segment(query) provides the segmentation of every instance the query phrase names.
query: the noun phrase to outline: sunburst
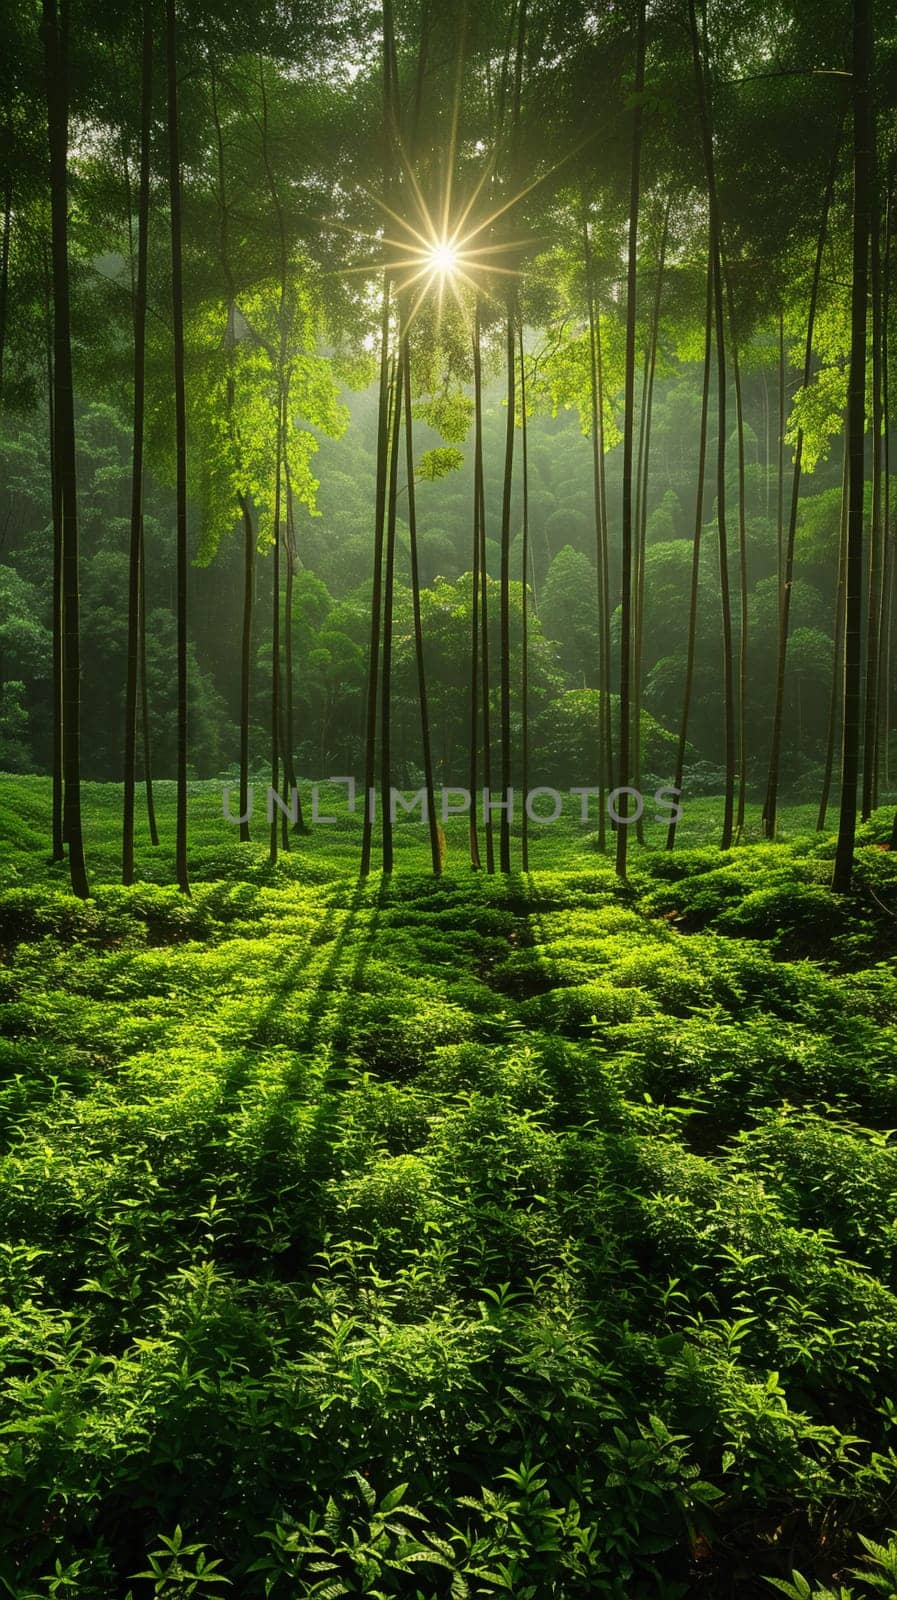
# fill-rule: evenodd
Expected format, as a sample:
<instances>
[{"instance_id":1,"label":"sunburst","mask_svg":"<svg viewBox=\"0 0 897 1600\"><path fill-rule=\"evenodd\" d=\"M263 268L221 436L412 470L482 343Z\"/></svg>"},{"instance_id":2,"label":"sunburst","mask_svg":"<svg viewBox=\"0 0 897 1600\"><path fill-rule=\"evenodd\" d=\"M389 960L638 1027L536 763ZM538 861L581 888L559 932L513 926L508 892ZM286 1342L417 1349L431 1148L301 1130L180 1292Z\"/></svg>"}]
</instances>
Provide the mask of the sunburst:
<instances>
[{"instance_id":1,"label":"sunburst","mask_svg":"<svg viewBox=\"0 0 897 1600\"><path fill-rule=\"evenodd\" d=\"M422 185L400 137L394 135L394 148L401 166L406 207L403 214L381 196L366 189L362 191L382 211L397 233L384 231L370 236L378 252L363 263L341 269L342 276L371 274L385 269L405 305L401 320L406 334L428 297L435 294L438 326L442 316L446 292L451 294L465 320L472 321L470 297L482 297L498 303L497 278L519 279L519 268L511 263L543 241L536 235L515 238L496 236L496 225L513 212L528 195L562 167L595 136L591 134L558 161L490 208L484 201L496 167L496 153L488 156L465 201L456 207L453 178L456 150L457 129L454 122L446 167L446 179L434 217L424 195ZM337 220L336 226L354 233L352 228ZM461 289L469 291L466 304Z\"/></svg>"},{"instance_id":2,"label":"sunburst","mask_svg":"<svg viewBox=\"0 0 897 1600\"><path fill-rule=\"evenodd\" d=\"M390 274L396 290L406 304L403 323L406 333L430 294L436 295L437 319L441 320L446 293L451 295L466 318L470 312L461 290L495 300L495 276L517 278L519 271L506 263L514 254L534 243L532 237L495 240L489 230L533 188L531 184L487 213L477 217L477 209L493 171L493 163L488 161L469 197L453 218L451 186L447 184L437 209L440 220L435 219L425 199L418 175L400 150L408 208L403 215L379 195L364 191L385 215L388 229L376 236L377 252L361 263L342 269L341 275L369 275L384 268Z\"/></svg>"},{"instance_id":3,"label":"sunburst","mask_svg":"<svg viewBox=\"0 0 897 1600\"><path fill-rule=\"evenodd\" d=\"M450 240L438 239L432 244L429 251L430 262L434 272L438 273L443 277L449 276L455 269L457 262L458 252L454 244Z\"/></svg>"}]
</instances>

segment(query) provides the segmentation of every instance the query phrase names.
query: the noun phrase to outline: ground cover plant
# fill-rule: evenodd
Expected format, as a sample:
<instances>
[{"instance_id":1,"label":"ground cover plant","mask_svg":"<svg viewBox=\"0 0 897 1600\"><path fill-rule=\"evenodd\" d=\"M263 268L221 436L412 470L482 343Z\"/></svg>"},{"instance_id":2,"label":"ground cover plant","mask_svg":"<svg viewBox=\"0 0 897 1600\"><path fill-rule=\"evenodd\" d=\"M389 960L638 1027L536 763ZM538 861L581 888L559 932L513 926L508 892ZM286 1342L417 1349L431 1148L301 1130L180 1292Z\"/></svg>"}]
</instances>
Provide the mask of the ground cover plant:
<instances>
[{"instance_id":1,"label":"ground cover plant","mask_svg":"<svg viewBox=\"0 0 897 1600\"><path fill-rule=\"evenodd\" d=\"M2 1584L18 1600L54 1595L436 1596L749 1596L868 1595L893 1592L897 1511L897 1008L894 1003L897 886L877 814L862 834L848 915L827 884L833 841L786 813L784 842L719 852L694 843L673 858L649 842L625 884L575 821L542 833L543 864L529 875L428 874L425 829L403 823L397 876L359 881L346 866L352 839L323 828L276 864L252 845L235 862L209 786L194 793L208 824L193 840L194 890L188 900L165 883L116 884L116 789L97 790L91 847L99 872L91 901L73 898L36 825L49 803L45 781L4 784L4 822L17 849L4 860L0 905L2 1396ZM711 801L689 827L713 827Z\"/></svg>"}]
</instances>

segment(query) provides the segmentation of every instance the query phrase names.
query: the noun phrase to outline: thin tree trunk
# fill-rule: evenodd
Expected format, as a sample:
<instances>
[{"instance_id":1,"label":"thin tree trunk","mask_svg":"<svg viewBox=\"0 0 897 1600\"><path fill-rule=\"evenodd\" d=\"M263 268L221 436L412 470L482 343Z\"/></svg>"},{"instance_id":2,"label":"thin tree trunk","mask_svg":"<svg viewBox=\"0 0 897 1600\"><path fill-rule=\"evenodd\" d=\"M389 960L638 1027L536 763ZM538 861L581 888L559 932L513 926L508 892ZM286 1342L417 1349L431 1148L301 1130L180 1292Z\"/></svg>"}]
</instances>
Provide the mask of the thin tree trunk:
<instances>
[{"instance_id":1,"label":"thin tree trunk","mask_svg":"<svg viewBox=\"0 0 897 1600\"><path fill-rule=\"evenodd\" d=\"M833 622L833 652L827 727L826 750L822 791L816 827L819 832L825 828L833 772L835 741L838 718L839 694L843 665L841 658L844 620L844 600L846 577L846 548L849 474L848 431L845 425L841 504L839 522L838 563Z\"/></svg>"},{"instance_id":2,"label":"thin tree trunk","mask_svg":"<svg viewBox=\"0 0 897 1600\"><path fill-rule=\"evenodd\" d=\"M619 785L624 791L629 783L631 718L633 514L632 480L634 429L638 229L646 39L646 0L638 0L629 204L623 458L622 520L621 530L622 578L620 657L620 696ZM626 878L628 834L628 795L624 792L620 796L616 849L616 873Z\"/></svg>"},{"instance_id":3,"label":"thin tree trunk","mask_svg":"<svg viewBox=\"0 0 897 1600\"><path fill-rule=\"evenodd\" d=\"M595 287L592 282L592 247L588 238L588 221L582 218L582 239L585 257L585 291L588 303L588 376L592 393L592 496L595 509L595 557L596 599L598 603L598 850L606 850L608 842L608 751L605 726L608 719L611 678L608 668L608 591L605 584L608 571L608 527L604 521L603 487L604 469L604 433L603 398L598 381L598 313L595 308Z\"/></svg>"},{"instance_id":4,"label":"thin tree trunk","mask_svg":"<svg viewBox=\"0 0 897 1600\"><path fill-rule=\"evenodd\" d=\"M795 445L790 509L782 572L773 727L765 804L763 815L765 836L770 839L775 838L781 744L784 714L784 700L795 542L799 500L803 445L803 430L799 429ZM841 126L839 122L823 200L809 301L802 386L807 387L811 381L813 340L823 257L840 148Z\"/></svg>"},{"instance_id":5,"label":"thin tree trunk","mask_svg":"<svg viewBox=\"0 0 897 1600\"><path fill-rule=\"evenodd\" d=\"M872 200L872 146L871 81L873 46L871 0L853 0L853 103L854 139L853 269L851 307L851 348L848 397L849 491L846 572L844 695L840 812L833 881L834 890L848 893L852 881L861 732L860 726L864 484L865 397L869 235Z\"/></svg>"},{"instance_id":6,"label":"thin tree trunk","mask_svg":"<svg viewBox=\"0 0 897 1600\"><path fill-rule=\"evenodd\" d=\"M740 603L738 681L738 793L736 819L736 839L741 839L745 821L747 774L747 730L746 725L748 626L748 583L747 560L745 445L743 397L737 328L731 275L724 253L721 249L721 262L724 276L731 343L733 382L736 416L739 528L739 593Z\"/></svg>"},{"instance_id":7,"label":"thin tree trunk","mask_svg":"<svg viewBox=\"0 0 897 1600\"><path fill-rule=\"evenodd\" d=\"M238 497L243 521L243 597L241 643L240 718L239 839L244 843L250 841L249 798L249 731L252 667L252 624L254 593L256 540L249 500L241 493Z\"/></svg>"},{"instance_id":8,"label":"thin tree trunk","mask_svg":"<svg viewBox=\"0 0 897 1600\"><path fill-rule=\"evenodd\" d=\"M480 528L480 563L481 575L480 620L482 683L483 778L483 789L487 800L491 802L492 790L492 758L490 685L491 681L489 625L488 618L488 573L486 559L486 532L482 466L481 455L480 490L481 513ZM483 819L486 853L486 872L491 875L495 870L494 826L490 804Z\"/></svg>"},{"instance_id":9,"label":"thin tree trunk","mask_svg":"<svg viewBox=\"0 0 897 1600\"><path fill-rule=\"evenodd\" d=\"M722 273L721 233L706 66L702 59L694 0L689 0L690 31L708 192L711 244L713 259L718 385L717 510L722 628L726 781L721 849L728 849L732 844L735 776L735 709L730 586L726 521L726 367L724 299Z\"/></svg>"},{"instance_id":10,"label":"thin tree trunk","mask_svg":"<svg viewBox=\"0 0 897 1600\"><path fill-rule=\"evenodd\" d=\"M770 409L769 390L767 374L764 367L761 373L763 400L762 406L764 437L764 515L768 520L770 507Z\"/></svg>"},{"instance_id":11,"label":"thin tree trunk","mask_svg":"<svg viewBox=\"0 0 897 1600\"><path fill-rule=\"evenodd\" d=\"M658 265L647 361L642 433L639 446L640 478L636 523L637 534L635 652L633 691L634 714L633 719L633 782L636 789L641 787L641 715L647 509L653 398L660 320L662 291L672 199L670 195L666 201ZM643 844L642 818L640 813L636 826L637 839Z\"/></svg>"},{"instance_id":12,"label":"thin tree trunk","mask_svg":"<svg viewBox=\"0 0 897 1600\"><path fill-rule=\"evenodd\" d=\"M272 588L273 632L272 645L272 765L276 774L273 783L288 807L292 806L292 770L287 750L286 717L285 664L283 660L283 642L286 631L281 610L281 572L283 564L285 519L284 512L285 491L284 484L287 442L287 408L286 389L283 379L280 386L280 436L278 469L275 490L275 539L273 555ZM282 847L285 851L290 851L289 816L282 811L279 819ZM277 860L277 841L278 819L276 814L272 819L269 853L272 861Z\"/></svg>"},{"instance_id":13,"label":"thin tree trunk","mask_svg":"<svg viewBox=\"0 0 897 1600\"><path fill-rule=\"evenodd\" d=\"M681 793L694 678L702 532L706 465L714 300L714 254L710 241L708 247L707 286L705 314L705 336L696 495L690 592L687 651L682 713L678 739L674 781L674 788ZM672 850L675 844L677 821L671 818L668 828L666 848Z\"/></svg>"},{"instance_id":14,"label":"thin tree trunk","mask_svg":"<svg viewBox=\"0 0 897 1600\"><path fill-rule=\"evenodd\" d=\"M415 644L427 813L433 875L440 875L442 868L442 857L439 822L436 814L432 748L426 683L421 605L414 479L413 423L411 404L410 348L406 333L404 340L404 390L408 511Z\"/></svg>"},{"instance_id":15,"label":"thin tree trunk","mask_svg":"<svg viewBox=\"0 0 897 1600\"><path fill-rule=\"evenodd\" d=\"M501 805L499 829L499 856L501 873L511 872L509 799L511 788L511 693L510 670L510 538L515 419L515 372L516 368L515 335L516 304L513 295L509 298L506 323L506 380L507 416L504 461L501 525L500 606L500 684L501 706Z\"/></svg>"},{"instance_id":16,"label":"thin tree trunk","mask_svg":"<svg viewBox=\"0 0 897 1600\"><path fill-rule=\"evenodd\" d=\"M56 464L53 343L53 324L50 271L45 254L44 267L45 358L47 378L50 474L53 539L52 588L52 861L64 860L63 761L63 704L62 515L59 475Z\"/></svg>"},{"instance_id":17,"label":"thin tree trunk","mask_svg":"<svg viewBox=\"0 0 897 1600\"><path fill-rule=\"evenodd\" d=\"M640 744L642 647L640 636L644 589L644 550L642 509L643 499L643 476L646 430L649 402L650 374L653 313L645 353L642 382L635 477L636 481L634 521L633 578L633 641L631 741L631 777L634 788L639 789ZM640 814L635 825L636 838L641 845L644 841L642 821Z\"/></svg>"},{"instance_id":18,"label":"thin tree trunk","mask_svg":"<svg viewBox=\"0 0 897 1600\"><path fill-rule=\"evenodd\" d=\"M611 662L611 610L609 547L609 532L607 502L607 477L605 459L603 357L602 349L600 305L596 299L594 310L596 401L598 422L600 547L599 554L602 572L603 616L601 620L601 643L602 671L605 690L603 697L603 730L606 782L609 790L614 788L614 769L611 694L612 673ZM606 812L606 805L602 804L602 812Z\"/></svg>"},{"instance_id":19,"label":"thin tree trunk","mask_svg":"<svg viewBox=\"0 0 897 1600\"><path fill-rule=\"evenodd\" d=\"M882 347L880 210L876 193L871 218L871 313L872 423L872 498L868 573L863 777L862 782L862 818L866 821L877 803L879 676L879 659L883 602L882 457L882 405L881 382ZM875 171L875 153L873 145L872 164Z\"/></svg>"},{"instance_id":20,"label":"thin tree trunk","mask_svg":"<svg viewBox=\"0 0 897 1600\"><path fill-rule=\"evenodd\" d=\"M281 678L280 653L281 648L280 629L281 490L284 433L282 389L279 384L276 445L275 450L274 528L272 560L272 651L270 696L271 704L271 741L270 754L271 772L270 785L275 794L279 794L280 760L280 700ZM273 865L278 860L278 815L275 807L272 812L269 836L269 857Z\"/></svg>"},{"instance_id":21,"label":"thin tree trunk","mask_svg":"<svg viewBox=\"0 0 897 1600\"><path fill-rule=\"evenodd\" d=\"M166 0L166 55L168 110L170 211L176 453L177 587L177 790L176 866L179 889L189 894L187 854L187 765L188 759L187 602L188 571L185 373L183 313L181 190L178 105L176 18L176 0Z\"/></svg>"},{"instance_id":22,"label":"thin tree trunk","mask_svg":"<svg viewBox=\"0 0 897 1600\"><path fill-rule=\"evenodd\" d=\"M293 555L289 485L284 458L283 515L284 540L283 545L285 576L282 627L283 646L279 725L284 792L291 808L295 797L297 813L296 820L297 830L299 800L293 756L292 632L291 617L293 581ZM281 844L284 851L290 852L290 818L285 811L281 816Z\"/></svg>"},{"instance_id":23,"label":"thin tree trunk","mask_svg":"<svg viewBox=\"0 0 897 1600\"><path fill-rule=\"evenodd\" d=\"M479 409L481 400L479 374L478 323L473 340L473 353L475 408L475 445L471 614L470 700L468 783L470 802L468 821L469 849L471 865L476 871L481 869L477 815L478 756L479 635L480 541L481 508L479 496L480 488L480 477L478 469L481 434Z\"/></svg>"},{"instance_id":24,"label":"thin tree trunk","mask_svg":"<svg viewBox=\"0 0 897 1600\"><path fill-rule=\"evenodd\" d=\"M592 491L595 504L595 571L598 582L598 848L603 851L608 841L608 807L605 794L613 784L611 738L611 603L609 599L608 510L608 478L604 469L604 385L601 367L601 310L595 298L595 284L592 277L592 241L588 235L588 222L584 212L582 225L585 265L585 288L588 304L588 376L592 393Z\"/></svg>"},{"instance_id":25,"label":"thin tree trunk","mask_svg":"<svg viewBox=\"0 0 897 1600\"><path fill-rule=\"evenodd\" d=\"M389 353L390 281L387 273L384 280L381 316L380 379L375 506L374 551L366 714L363 825L360 874L363 878L369 874L371 865L373 825L373 797L376 745L378 678L381 632L383 555L389 438L390 388Z\"/></svg>"},{"instance_id":26,"label":"thin tree trunk","mask_svg":"<svg viewBox=\"0 0 897 1600\"><path fill-rule=\"evenodd\" d=\"M289 312L287 301L288 283L288 249L282 205L270 157L269 142L268 106L264 58L259 58L259 81L262 109L262 157L277 224L279 244L279 286L278 327L279 331L276 382L277 407L276 464L274 503L274 520L272 621L271 736L272 787L277 793L283 741L281 734L282 696L280 593L282 481L287 451L289 377L287 371L287 351ZM278 823L276 813L272 812L269 852L271 863L276 862L278 853Z\"/></svg>"},{"instance_id":27,"label":"thin tree trunk","mask_svg":"<svg viewBox=\"0 0 897 1600\"><path fill-rule=\"evenodd\" d=\"M143 767L148 822L151 845L158 848L159 840L155 811L152 775L152 758L147 671L146 632L146 586L145 529L141 519L140 545L139 610L139 673Z\"/></svg>"},{"instance_id":28,"label":"thin tree trunk","mask_svg":"<svg viewBox=\"0 0 897 1600\"><path fill-rule=\"evenodd\" d=\"M134 296L134 365L131 498L128 591L127 663L125 706L125 747L123 813L122 882L127 885L133 882L138 678L139 664L140 559L143 515L143 472L149 201L152 107L153 32L151 0L144 0L142 23L141 118L136 282Z\"/></svg>"},{"instance_id":29,"label":"thin tree trunk","mask_svg":"<svg viewBox=\"0 0 897 1600\"><path fill-rule=\"evenodd\" d=\"M475 492L478 497L479 518L481 600L480 628L482 675L483 787L485 795L491 800L491 770L490 649L488 623L488 576L486 556L486 534L482 421L481 331L479 300L477 300L475 312L474 353L475 441ZM491 808L488 808L483 821L486 850L486 868L488 875L495 871L494 834ZM476 805L476 798L472 794L472 804Z\"/></svg>"},{"instance_id":30,"label":"thin tree trunk","mask_svg":"<svg viewBox=\"0 0 897 1600\"><path fill-rule=\"evenodd\" d=\"M296 817L292 830L302 836L309 832L304 819L295 760L294 746L295 736L294 695L293 618L292 613L294 584L297 558L297 548L291 479L288 462L285 457L284 485L286 509L286 549L287 559L284 613L284 668L285 690L284 733L284 756L287 782L290 792L295 797ZM287 841L284 848L290 848Z\"/></svg>"},{"instance_id":31,"label":"thin tree trunk","mask_svg":"<svg viewBox=\"0 0 897 1600\"><path fill-rule=\"evenodd\" d=\"M527 799L529 788L529 662L528 647L529 633L528 600L529 518L528 466L528 448L526 402L525 356L522 319L519 326L519 346L521 413L522 532L522 560L521 565L522 585L521 638L521 708L522 722L521 745L521 784L523 805L521 828L521 865L523 871L529 871L529 849Z\"/></svg>"},{"instance_id":32,"label":"thin tree trunk","mask_svg":"<svg viewBox=\"0 0 897 1600\"><path fill-rule=\"evenodd\" d=\"M393 871L394 853L391 798L392 778L391 731L391 686L394 586L397 510L397 482L403 395L403 357L401 343L393 377L392 429L390 443L388 504L386 524L381 691L381 798L382 871L388 875Z\"/></svg>"},{"instance_id":33,"label":"thin tree trunk","mask_svg":"<svg viewBox=\"0 0 897 1600\"><path fill-rule=\"evenodd\" d=\"M58 15L56 0L43 0L44 61L49 140L54 328L54 456L62 521L62 593L63 637L62 666L63 688L63 759L65 835L68 847L71 883L75 894L86 899L89 893L82 834L80 774L80 664L79 573L75 435L69 288L67 199L69 13L65 0Z\"/></svg>"},{"instance_id":34,"label":"thin tree trunk","mask_svg":"<svg viewBox=\"0 0 897 1600\"><path fill-rule=\"evenodd\" d=\"M366 708L363 817L360 876L365 878L370 872L372 855L374 783L376 746L379 659L380 655L384 540L387 490L391 388L389 345L390 323L390 278L388 270L384 275L381 314L381 330L373 572ZM393 94L394 62L393 20L391 0L383 0L382 25L382 61L384 148L383 186L387 202L391 196L395 143L398 135Z\"/></svg>"},{"instance_id":35,"label":"thin tree trunk","mask_svg":"<svg viewBox=\"0 0 897 1600\"><path fill-rule=\"evenodd\" d=\"M883 608L880 651L881 659L878 743L881 754L882 776L885 792L890 791L890 720L895 570L894 532L891 526L890 493L890 375L889 352L891 251L893 220L894 177L897 158L892 156L888 169L882 297L882 395L883 417L883 519L885 571L883 581Z\"/></svg>"},{"instance_id":36,"label":"thin tree trunk","mask_svg":"<svg viewBox=\"0 0 897 1600\"><path fill-rule=\"evenodd\" d=\"M784 441L786 406L786 374L784 320L783 310L780 305L778 320L778 429L777 452L777 570L780 605L779 627L781 624L781 600L784 584Z\"/></svg>"},{"instance_id":37,"label":"thin tree trunk","mask_svg":"<svg viewBox=\"0 0 897 1600\"><path fill-rule=\"evenodd\" d=\"M239 807L239 837L241 844L250 842L249 791L249 725L252 669L252 623L254 599L256 543L249 494L238 491L237 496L244 532L243 567L244 572L241 641L240 746ZM220 260L226 288L228 309L227 342L230 364L227 386L227 402L230 430L234 436L235 381L233 368L236 334L234 325L236 293L229 252L229 209L226 192L224 143L218 104L214 55L210 59L211 106L216 137L217 157L218 198L220 218L219 243Z\"/></svg>"},{"instance_id":38,"label":"thin tree trunk","mask_svg":"<svg viewBox=\"0 0 897 1600\"><path fill-rule=\"evenodd\" d=\"M3 211L2 244L0 242L0 401L2 403L4 363L8 307L9 264L10 252L12 205L12 179L10 175L6 182L4 194Z\"/></svg>"},{"instance_id":39,"label":"thin tree trunk","mask_svg":"<svg viewBox=\"0 0 897 1600\"><path fill-rule=\"evenodd\" d=\"M511 729L510 556L514 445L516 410L515 378L516 370L516 326L518 303L516 289L511 288L508 295L506 318L506 393L507 411L500 534L500 710L501 732L501 791L499 837L500 871L508 874L511 869ZM513 84L510 139L510 172L515 183L519 156L519 131L521 108L527 0L520 0L516 10L517 30ZM503 91L501 121L504 115L504 95Z\"/></svg>"}]
</instances>

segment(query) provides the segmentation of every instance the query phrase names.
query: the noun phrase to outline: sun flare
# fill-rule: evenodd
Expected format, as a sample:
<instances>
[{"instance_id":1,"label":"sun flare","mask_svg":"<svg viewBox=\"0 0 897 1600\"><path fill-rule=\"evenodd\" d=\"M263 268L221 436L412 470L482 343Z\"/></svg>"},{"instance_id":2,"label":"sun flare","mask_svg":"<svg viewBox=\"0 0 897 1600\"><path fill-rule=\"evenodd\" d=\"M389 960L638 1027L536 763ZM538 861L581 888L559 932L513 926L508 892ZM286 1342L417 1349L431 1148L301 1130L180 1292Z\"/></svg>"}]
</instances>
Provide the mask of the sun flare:
<instances>
[{"instance_id":1,"label":"sun flare","mask_svg":"<svg viewBox=\"0 0 897 1600\"><path fill-rule=\"evenodd\" d=\"M433 270L444 277L453 273L458 265L458 250L452 243L446 240L438 240L429 248L429 260Z\"/></svg>"},{"instance_id":2,"label":"sun flare","mask_svg":"<svg viewBox=\"0 0 897 1600\"><path fill-rule=\"evenodd\" d=\"M432 296L438 324L442 321L443 305L450 296L465 319L470 321L472 299L480 297L503 303L498 280L520 276L516 256L521 247L530 248L535 241L529 237L518 239L496 236L494 228L542 180L538 177L488 211L481 202L495 165L488 161L464 202L456 206L449 180L438 205L431 211L411 162L400 145L399 151L405 182L404 207L396 209L375 193L368 194L383 211L392 229L368 235L378 248L374 258L342 269L342 275L369 274L384 266L404 304L403 315L406 331L413 323L425 302Z\"/></svg>"}]
</instances>

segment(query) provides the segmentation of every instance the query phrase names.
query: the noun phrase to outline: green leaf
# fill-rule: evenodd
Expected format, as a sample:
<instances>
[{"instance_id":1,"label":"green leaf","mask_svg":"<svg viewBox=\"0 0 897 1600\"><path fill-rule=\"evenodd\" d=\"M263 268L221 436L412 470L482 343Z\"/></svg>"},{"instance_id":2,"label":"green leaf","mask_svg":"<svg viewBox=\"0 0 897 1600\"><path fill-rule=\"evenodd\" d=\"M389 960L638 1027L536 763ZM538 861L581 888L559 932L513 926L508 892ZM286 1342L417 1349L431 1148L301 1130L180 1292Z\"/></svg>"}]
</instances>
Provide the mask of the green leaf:
<instances>
[{"instance_id":1,"label":"green leaf","mask_svg":"<svg viewBox=\"0 0 897 1600\"><path fill-rule=\"evenodd\" d=\"M464 459L463 454L455 448L447 447L438 447L424 453L417 463L416 476L423 481L433 482L460 468Z\"/></svg>"}]
</instances>

